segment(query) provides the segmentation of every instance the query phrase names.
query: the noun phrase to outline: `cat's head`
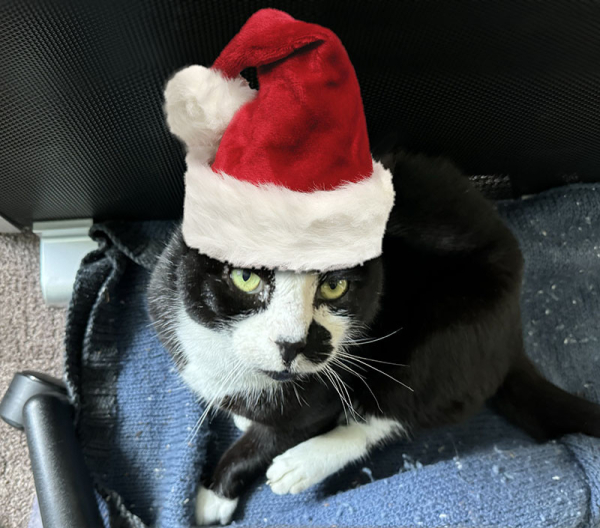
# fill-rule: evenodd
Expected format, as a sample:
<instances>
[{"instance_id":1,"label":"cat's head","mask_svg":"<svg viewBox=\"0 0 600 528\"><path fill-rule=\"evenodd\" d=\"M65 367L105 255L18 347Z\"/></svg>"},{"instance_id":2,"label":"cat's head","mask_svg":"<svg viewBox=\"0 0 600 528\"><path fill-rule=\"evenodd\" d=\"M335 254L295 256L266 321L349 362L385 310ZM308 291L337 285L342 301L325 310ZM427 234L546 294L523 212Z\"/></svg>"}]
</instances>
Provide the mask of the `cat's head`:
<instances>
[{"instance_id":1,"label":"cat's head","mask_svg":"<svg viewBox=\"0 0 600 528\"><path fill-rule=\"evenodd\" d=\"M383 279L381 259L374 259L354 268L326 273L300 273L259 269L239 269L201 254L185 245L181 236L177 233L155 271L150 290L151 312L164 339L176 353L184 379L200 393L224 393L241 391L245 382L258 385L284 381L314 374L326 368L350 340L359 336L371 322L378 311Z\"/></svg>"}]
</instances>

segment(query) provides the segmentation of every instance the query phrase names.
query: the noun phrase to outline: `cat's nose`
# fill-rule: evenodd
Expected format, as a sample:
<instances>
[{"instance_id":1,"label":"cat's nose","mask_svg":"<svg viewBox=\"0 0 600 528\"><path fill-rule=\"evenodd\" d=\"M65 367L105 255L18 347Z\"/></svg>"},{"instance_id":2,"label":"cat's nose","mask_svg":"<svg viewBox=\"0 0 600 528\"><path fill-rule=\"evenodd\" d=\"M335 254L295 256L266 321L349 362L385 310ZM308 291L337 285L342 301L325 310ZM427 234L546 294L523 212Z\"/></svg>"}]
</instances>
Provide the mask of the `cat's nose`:
<instances>
[{"instance_id":1,"label":"cat's nose","mask_svg":"<svg viewBox=\"0 0 600 528\"><path fill-rule=\"evenodd\" d=\"M282 358L285 366L288 367L299 354L303 351L306 346L306 339L301 341L292 342L282 341L278 341L276 342L280 349Z\"/></svg>"}]
</instances>

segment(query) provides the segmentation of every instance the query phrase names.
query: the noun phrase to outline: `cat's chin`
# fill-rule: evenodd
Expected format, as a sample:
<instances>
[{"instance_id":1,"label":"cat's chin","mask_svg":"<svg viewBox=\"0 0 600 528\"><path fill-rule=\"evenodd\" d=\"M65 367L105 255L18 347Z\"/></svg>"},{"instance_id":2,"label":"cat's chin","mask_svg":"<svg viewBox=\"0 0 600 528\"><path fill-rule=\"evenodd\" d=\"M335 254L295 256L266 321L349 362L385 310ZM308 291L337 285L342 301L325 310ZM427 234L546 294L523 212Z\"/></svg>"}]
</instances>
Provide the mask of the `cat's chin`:
<instances>
[{"instance_id":1,"label":"cat's chin","mask_svg":"<svg viewBox=\"0 0 600 528\"><path fill-rule=\"evenodd\" d=\"M300 376L299 374L293 373L287 370L279 371L269 371L261 370L261 372L270 378L276 381L280 382L284 382L293 381L299 378Z\"/></svg>"}]
</instances>

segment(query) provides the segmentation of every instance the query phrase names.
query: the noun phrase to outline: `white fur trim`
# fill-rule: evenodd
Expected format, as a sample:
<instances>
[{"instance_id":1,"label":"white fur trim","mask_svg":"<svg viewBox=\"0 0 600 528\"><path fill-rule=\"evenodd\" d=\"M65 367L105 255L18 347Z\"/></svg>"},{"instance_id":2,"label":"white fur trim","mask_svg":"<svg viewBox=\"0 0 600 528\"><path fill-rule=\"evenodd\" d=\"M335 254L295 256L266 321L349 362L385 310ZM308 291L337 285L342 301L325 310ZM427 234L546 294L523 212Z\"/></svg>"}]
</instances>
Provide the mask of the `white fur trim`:
<instances>
[{"instance_id":1,"label":"white fur trim","mask_svg":"<svg viewBox=\"0 0 600 528\"><path fill-rule=\"evenodd\" d=\"M215 259L245 268L262 267L298 271L343 269L361 264L380 255L387 220L394 202L394 193L391 173L375 161L373 175L356 183L349 183L332 191L297 192L271 184L256 186L227 175L216 173L191 151L187 157L186 190L182 230L186 244Z\"/></svg>"},{"instance_id":2,"label":"white fur trim","mask_svg":"<svg viewBox=\"0 0 600 528\"><path fill-rule=\"evenodd\" d=\"M213 160L224 132L236 112L241 106L254 98L257 92L251 89L243 78L225 79L218 71L198 65L193 65L179 71L168 82L165 89L165 112L168 125L172 133L184 142L190 151L195 150L198 157L208 164Z\"/></svg>"}]
</instances>

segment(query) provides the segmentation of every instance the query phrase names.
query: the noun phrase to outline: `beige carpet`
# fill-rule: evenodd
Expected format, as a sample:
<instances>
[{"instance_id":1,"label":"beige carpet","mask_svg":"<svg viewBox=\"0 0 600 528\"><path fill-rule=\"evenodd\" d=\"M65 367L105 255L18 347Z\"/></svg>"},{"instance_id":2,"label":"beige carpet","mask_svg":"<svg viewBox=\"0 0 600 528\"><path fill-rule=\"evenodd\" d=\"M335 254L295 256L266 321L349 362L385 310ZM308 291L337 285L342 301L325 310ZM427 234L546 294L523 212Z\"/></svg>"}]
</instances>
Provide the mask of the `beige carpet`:
<instances>
[{"instance_id":1,"label":"beige carpet","mask_svg":"<svg viewBox=\"0 0 600 528\"><path fill-rule=\"evenodd\" d=\"M47 308L43 302L39 282L39 251L37 237L30 235L0 235L0 394L3 395L14 373L20 370L36 370L62 377L62 345L65 320L65 310ZM33 480L30 470L25 438L22 432L12 429L0 419L0 528L21 528L27 526L34 492Z\"/></svg>"}]
</instances>

